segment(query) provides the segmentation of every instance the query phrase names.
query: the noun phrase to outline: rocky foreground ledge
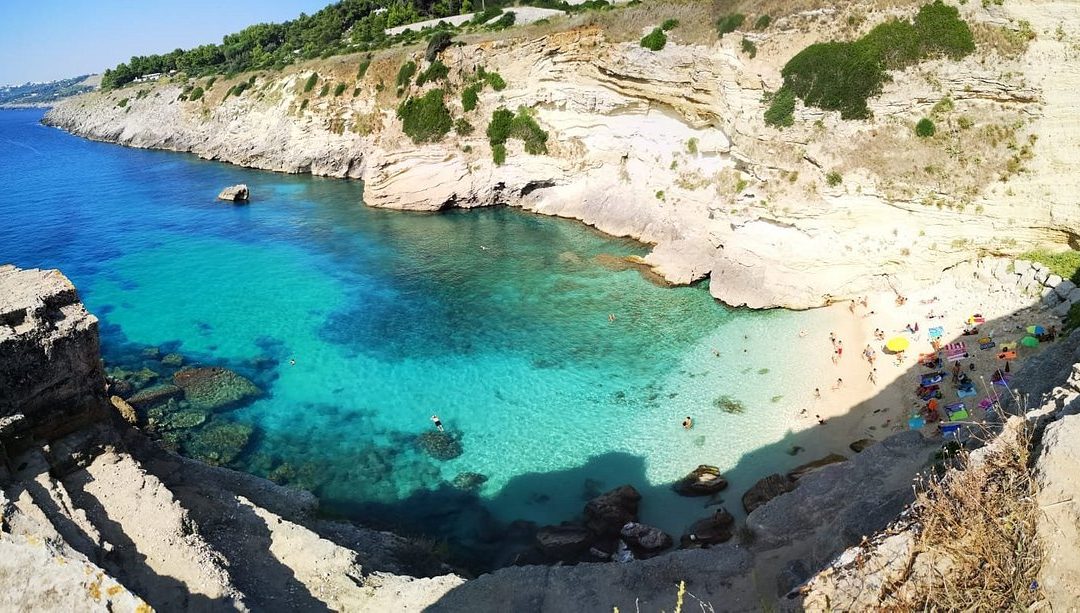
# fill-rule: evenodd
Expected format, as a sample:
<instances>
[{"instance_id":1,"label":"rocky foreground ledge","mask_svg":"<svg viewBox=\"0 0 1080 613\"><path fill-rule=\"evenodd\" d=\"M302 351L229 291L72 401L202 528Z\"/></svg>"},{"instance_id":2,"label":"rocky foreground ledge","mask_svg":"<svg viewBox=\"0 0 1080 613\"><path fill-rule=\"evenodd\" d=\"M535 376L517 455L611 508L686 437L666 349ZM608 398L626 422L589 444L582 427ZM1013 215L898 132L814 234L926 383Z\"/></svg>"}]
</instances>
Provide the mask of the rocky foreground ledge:
<instances>
[{"instance_id":1,"label":"rocky foreground ledge","mask_svg":"<svg viewBox=\"0 0 1080 613\"><path fill-rule=\"evenodd\" d=\"M23 270L6 265L0 268L0 586L0 610L124 611L165 610L421 610L463 581L412 543L398 536L315 518L315 497L252 476L210 466L169 453L123 422L108 404L98 344L98 320L82 306L74 287L59 271Z\"/></svg>"}]
</instances>

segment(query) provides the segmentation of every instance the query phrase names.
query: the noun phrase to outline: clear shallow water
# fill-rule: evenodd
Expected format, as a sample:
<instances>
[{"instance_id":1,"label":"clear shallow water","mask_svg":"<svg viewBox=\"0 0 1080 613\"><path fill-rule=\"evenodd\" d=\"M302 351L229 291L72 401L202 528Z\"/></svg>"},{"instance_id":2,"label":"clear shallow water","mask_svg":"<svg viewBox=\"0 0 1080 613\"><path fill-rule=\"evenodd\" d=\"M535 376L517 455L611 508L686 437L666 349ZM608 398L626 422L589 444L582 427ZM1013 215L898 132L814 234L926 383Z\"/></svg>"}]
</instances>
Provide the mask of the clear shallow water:
<instances>
[{"instance_id":1,"label":"clear shallow water","mask_svg":"<svg viewBox=\"0 0 1080 613\"><path fill-rule=\"evenodd\" d=\"M812 325L813 314L734 312L722 307L702 288L661 289L612 261L647 250L634 242L607 238L578 224L504 209L417 214L365 208L360 183L247 170L172 153L136 150L86 141L39 125L40 111L1 111L0 116L0 261L31 267L59 267L75 282L89 308L101 317L103 348L108 362L132 361L147 346L162 346L201 363L226 365L255 380L268 395L219 417L251 425L256 434L233 466L314 490L328 511L381 525L420 531L465 548L506 541L505 525L515 519L554 524L579 514L587 496L629 482L644 492L643 519L677 535L694 519L708 513L703 499L679 499L667 485L700 463L710 463L752 478L799 463L776 446L745 455L783 438L802 399L782 391L807 369L789 354L798 329ZM461 437L464 454L445 462L419 450L414 437L430 429L432 412ZM238 208L213 200L220 187L240 182L252 187L253 204ZM466 470L489 477L478 493L466 493L448 484ZM733 396L748 407L743 414L726 414L712 405L721 394ZM725 501L731 509L752 481L735 482ZM684 415L694 415L697 426L688 433L679 426Z\"/></svg>"}]
</instances>

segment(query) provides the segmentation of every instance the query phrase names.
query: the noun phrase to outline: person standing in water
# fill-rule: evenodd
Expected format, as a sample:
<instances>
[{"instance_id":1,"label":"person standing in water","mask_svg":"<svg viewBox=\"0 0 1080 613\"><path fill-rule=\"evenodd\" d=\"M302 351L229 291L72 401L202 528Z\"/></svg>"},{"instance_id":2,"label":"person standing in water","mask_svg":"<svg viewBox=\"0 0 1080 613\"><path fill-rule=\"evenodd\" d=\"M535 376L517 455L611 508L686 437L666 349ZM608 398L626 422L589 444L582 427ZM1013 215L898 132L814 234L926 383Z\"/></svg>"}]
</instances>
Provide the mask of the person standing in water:
<instances>
[{"instance_id":1,"label":"person standing in water","mask_svg":"<svg viewBox=\"0 0 1080 613\"><path fill-rule=\"evenodd\" d=\"M693 420L690 416L686 416L682 423L682 426L687 430L691 429L693 426Z\"/></svg>"},{"instance_id":2,"label":"person standing in water","mask_svg":"<svg viewBox=\"0 0 1080 613\"><path fill-rule=\"evenodd\" d=\"M444 432L444 428L442 423L440 419L437 414L433 414L430 419L434 425L440 432Z\"/></svg>"}]
</instances>

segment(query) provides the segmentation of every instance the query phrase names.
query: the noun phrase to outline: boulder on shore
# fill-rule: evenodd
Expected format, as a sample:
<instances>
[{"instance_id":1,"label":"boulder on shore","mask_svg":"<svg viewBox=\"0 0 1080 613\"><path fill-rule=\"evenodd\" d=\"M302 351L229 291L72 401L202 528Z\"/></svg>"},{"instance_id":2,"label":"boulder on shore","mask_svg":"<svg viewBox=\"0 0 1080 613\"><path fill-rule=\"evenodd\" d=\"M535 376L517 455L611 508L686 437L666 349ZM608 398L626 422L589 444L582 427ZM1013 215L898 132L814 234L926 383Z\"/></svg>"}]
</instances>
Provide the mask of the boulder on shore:
<instances>
[{"instance_id":1,"label":"boulder on shore","mask_svg":"<svg viewBox=\"0 0 1080 613\"><path fill-rule=\"evenodd\" d=\"M700 465L685 477L674 484L673 488L681 496L708 496L723 490L728 486L728 482L720 473L718 467L706 465Z\"/></svg>"},{"instance_id":2,"label":"boulder on shore","mask_svg":"<svg viewBox=\"0 0 1080 613\"><path fill-rule=\"evenodd\" d=\"M124 420L130 424L135 425L138 421L136 410L130 404L120 397L116 395L110 396L110 402L117 410Z\"/></svg>"},{"instance_id":3,"label":"boulder on shore","mask_svg":"<svg viewBox=\"0 0 1080 613\"><path fill-rule=\"evenodd\" d=\"M586 524L589 529L599 536L615 536L619 534L623 526L630 522L636 522L638 517L638 508L641 498L640 493L633 487L629 485L623 485L599 496L589 501L585 506Z\"/></svg>"},{"instance_id":4,"label":"boulder on shore","mask_svg":"<svg viewBox=\"0 0 1080 613\"><path fill-rule=\"evenodd\" d=\"M831 453L826 456L818 460L806 463L799 466L787 473L787 478L792 481L796 481L807 474L830 464L847 461L847 457L835 453Z\"/></svg>"},{"instance_id":5,"label":"boulder on shore","mask_svg":"<svg viewBox=\"0 0 1080 613\"><path fill-rule=\"evenodd\" d=\"M673 545L673 540L671 536L659 529L645 524L630 521L621 528L620 535L622 539L632 551L636 559L646 559L658 555Z\"/></svg>"},{"instance_id":6,"label":"boulder on shore","mask_svg":"<svg viewBox=\"0 0 1080 613\"><path fill-rule=\"evenodd\" d=\"M594 535L585 527L569 524L555 526L551 525L540 528L535 536L535 542L537 547L547 560L553 561L574 562L578 561L582 554L587 551L595 539Z\"/></svg>"},{"instance_id":7,"label":"boulder on shore","mask_svg":"<svg viewBox=\"0 0 1080 613\"><path fill-rule=\"evenodd\" d=\"M779 474L772 474L758 481L742 497L742 503L747 514L780 495L789 492L796 487L796 483Z\"/></svg>"},{"instance_id":8,"label":"boulder on shore","mask_svg":"<svg viewBox=\"0 0 1080 613\"><path fill-rule=\"evenodd\" d=\"M218 195L218 199L233 202L247 202L249 199L249 191L246 184L239 184L224 188Z\"/></svg>"},{"instance_id":9,"label":"boulder on shore","mask_svg":"<svg viewBox=\"0 0 1080 613\"><path fill-rule=\"evenodd\" d=\"M720 508L712 516L695 521L680 539L680 547L685 548L699 547L722 543L731 539L733 534L732 530L735 520L733 516L724 508Z\"/></svg>"}]
</instances>

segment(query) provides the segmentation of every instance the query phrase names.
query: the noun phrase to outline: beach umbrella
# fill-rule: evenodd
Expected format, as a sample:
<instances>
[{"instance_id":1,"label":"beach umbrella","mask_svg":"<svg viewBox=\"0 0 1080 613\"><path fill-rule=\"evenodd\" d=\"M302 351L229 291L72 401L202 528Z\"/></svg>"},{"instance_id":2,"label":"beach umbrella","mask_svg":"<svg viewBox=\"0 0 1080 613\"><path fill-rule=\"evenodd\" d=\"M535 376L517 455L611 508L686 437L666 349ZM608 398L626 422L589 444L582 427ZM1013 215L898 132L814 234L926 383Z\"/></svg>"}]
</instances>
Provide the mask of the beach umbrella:
<instances>
[{"instance_id":1,"label":"beach umbrella","mask_svg":"<svg viewBox=\"0 0 1080 613\"><path fill-rule=\"evenodd\" d=\"M903 337L895 337L888 340L886 344L887 349L894 352L901 352L905 350L909 347L910 343L908 339Z\"/></svg>"},{"instance_id":2,"label":"beach umbrella","mask_svg":"<svg viewBox=\"0 0 1080 613\"><path fill-rule=\"evenodd\" d=\"M1035 325L1027 326L1026 330L1029 334L1038 335L1045 334L1046 330L1043 326Z\"/></svg>"},{"instance_id":3,"label":"beach umbrella","mask_svg":"<svg viewBox=\"0 0 1080 613\"><path fill-rule=\"evenodd\" d=\"M1027 347L1034 347L1039 345L1039 340L1032 336L1027 336L1020 340L1020 344Z\"/></svg>"}]
</instances>

